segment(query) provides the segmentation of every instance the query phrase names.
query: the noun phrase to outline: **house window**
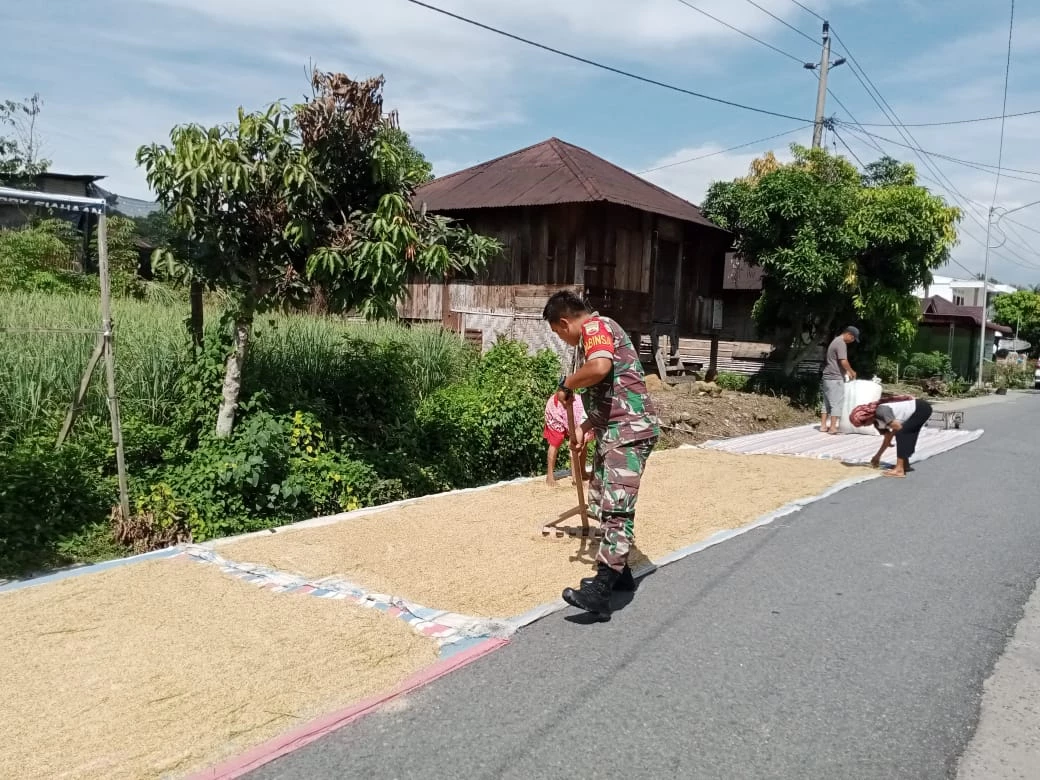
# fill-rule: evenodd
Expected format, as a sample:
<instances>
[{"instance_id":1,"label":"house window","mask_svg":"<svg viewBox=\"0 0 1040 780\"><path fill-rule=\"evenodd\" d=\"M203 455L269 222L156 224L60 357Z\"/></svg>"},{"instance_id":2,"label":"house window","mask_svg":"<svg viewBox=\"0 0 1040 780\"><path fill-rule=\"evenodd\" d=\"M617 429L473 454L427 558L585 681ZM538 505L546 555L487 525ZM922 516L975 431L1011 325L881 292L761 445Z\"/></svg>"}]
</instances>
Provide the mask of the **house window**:
<instances>
[{"instance_id":1,"label":"house window","mask_svg":"<svg viewBox=\"0 0 1040 780\"><path fill-rule=\"evenodd\" d=\"M965 300L964 296L955 294L953 301L955 305L960 306L965 306Z\"/></svg>"}]
</instances>

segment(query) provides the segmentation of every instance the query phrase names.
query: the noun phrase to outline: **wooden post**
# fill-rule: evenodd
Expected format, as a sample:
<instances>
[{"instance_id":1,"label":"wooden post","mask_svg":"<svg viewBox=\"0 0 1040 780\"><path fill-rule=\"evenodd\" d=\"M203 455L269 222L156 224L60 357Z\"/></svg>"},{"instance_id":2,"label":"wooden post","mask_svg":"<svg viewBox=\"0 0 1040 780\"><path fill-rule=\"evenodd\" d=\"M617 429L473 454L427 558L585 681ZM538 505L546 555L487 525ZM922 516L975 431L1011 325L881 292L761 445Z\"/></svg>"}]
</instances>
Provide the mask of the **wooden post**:
<instances>
[{"instance_id":1,"label":"wooden post","mask_svg":"<svg viewBox=\"0 0 1040 780\"><path fill-rule=\"evenodd\" d=\"M105 367L107 399L110 415L113 440L115 446L121 510L124 521L130 517L128 485L123 439L115 377L115 361L113 324L111 312L111 300L110 279L107 242L107 216L103 213L98 220L98 259L101 293L101 303L103 351Z\"/></svg>"},{"instance_id":2,"label":"wooden post","mask_svg":"<svg viewBox=\"0 0 1040 780\"><path fill-rule=\"evenodd\" d=\"M710 343L709 362L705 377L712 376L706 381L713 381L718 372L719 334L716 330L710 336Z\"/></svg>"},{"instance_id":3,"label":"wooden post","mask_svg":"<svg viewBox=\"0 0 1040 780\"><path fill-rule=\"evenodd\" d=\"M191 281L190 286L190 326L193 348L196 353L203 347L204 329L203 284L198 281Z\"/></svg>"}]
</instances>

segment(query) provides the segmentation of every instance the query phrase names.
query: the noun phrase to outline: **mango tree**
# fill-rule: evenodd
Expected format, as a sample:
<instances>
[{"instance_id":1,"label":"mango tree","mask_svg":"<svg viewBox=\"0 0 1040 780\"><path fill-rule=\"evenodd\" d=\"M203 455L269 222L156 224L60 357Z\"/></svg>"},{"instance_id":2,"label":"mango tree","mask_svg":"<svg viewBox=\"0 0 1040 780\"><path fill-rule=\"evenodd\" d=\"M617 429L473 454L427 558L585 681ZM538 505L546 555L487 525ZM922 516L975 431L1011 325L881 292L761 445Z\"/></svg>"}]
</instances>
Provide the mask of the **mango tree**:
<instances>
[{"instance_id":1,"label":"mango tree","mask_svg":"<svg viewBox=\"0 0 1040 780\"><path fill-rule=\"evenodd\" d=\"M255 316L270 309L306 305L319 290L328 309L340 312L355 311L369 318L392 317L412 274L441 277L453 270L476 270L501 248L497 243L412 207L412 190L428 173L391 117L383 113L382 77L356 82L344 75L313 71L311 97L292 107L279 102L258 113L239 111L236 122L209 128L191 124L173 128L169 144L142 147L136 156L160 202L179 229L208 250L180 258L165 253L167 265L183 265L183 277L230 293L234 346L227 358L216 431L219 438L231 435Z\"/></svg>"},{"instance_id":2,"label":"mango tree","mask_svg":"<svg viewBox=\"0 0 1040 780\"><path fill-rule=\"evenodd\" d=\"M792 374L807 352L842 326L858 322L863 328L867 348L872 354L899 355L911 346L921 311L912 291L931 280L931 272L945 263L956 240L955 226L961 213L916 183L913 167L885 157L860 174L846 159L793 145L793 162L779 165L773 157L755 163L748 178L712 184L704 202L704 212L713 222L736 233L736 249L747 261L764 268L763 291L752 312L762 334L786 341L785 373Z\"/></svg>"}]
</instances>

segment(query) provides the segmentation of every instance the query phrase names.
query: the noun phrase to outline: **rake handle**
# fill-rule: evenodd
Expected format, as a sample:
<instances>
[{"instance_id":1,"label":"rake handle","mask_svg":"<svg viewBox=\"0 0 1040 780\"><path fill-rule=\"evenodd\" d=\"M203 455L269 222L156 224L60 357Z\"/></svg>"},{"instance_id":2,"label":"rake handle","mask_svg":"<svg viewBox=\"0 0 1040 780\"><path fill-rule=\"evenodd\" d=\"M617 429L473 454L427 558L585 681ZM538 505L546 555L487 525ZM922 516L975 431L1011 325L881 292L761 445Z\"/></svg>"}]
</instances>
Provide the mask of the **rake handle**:
<instances>
[{"instance_id":1,"label":"rake handle","mask_svg":"<svg viewBox=\"0 0 1040 780\"><path fill-rule=\"evenodd\" d=\"M583 480L584 476L579 457L580 447L576 447L574 443L576 435L574 412L572 402L567 402L566 407L569 430L569 441L571 453L572 475L575 479L579 508L583 531L587 531L589 527L587 509L584 495Z\"/></svg>"}]
</instances>

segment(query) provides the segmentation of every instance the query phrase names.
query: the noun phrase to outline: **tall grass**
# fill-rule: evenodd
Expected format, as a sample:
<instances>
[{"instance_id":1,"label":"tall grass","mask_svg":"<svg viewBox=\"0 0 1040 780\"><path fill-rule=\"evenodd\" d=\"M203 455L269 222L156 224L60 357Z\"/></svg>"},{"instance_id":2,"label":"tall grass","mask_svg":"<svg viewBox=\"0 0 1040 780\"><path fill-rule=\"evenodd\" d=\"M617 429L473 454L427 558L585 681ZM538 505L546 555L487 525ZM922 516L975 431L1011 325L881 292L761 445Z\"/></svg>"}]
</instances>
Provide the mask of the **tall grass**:
<instances>
[{"instance_id":1,"label":"tall grass","mask_svg":"<svg viewBox=\"0 0 1040 780\"><path fill-rule=\"evenodd\" d=\"M407 394L421 399L443 385L463 378L473 367L475 352L454 334L432 326L406 327L396 323L362 323L302 315L272 315L257 322L255 343L247 361L246 392L263 391L284 407L300 408L303 402L336 415L375 412L383 396ZM20 436L31 433L57 434L56 423L69 404L94 345L95 335L47 332L53 329L98 329L100 320L96 295L59 296L42 293L4 293L0 295L0 432ZM171 306L160 300L138 301L115 301L117 387L124 416L161 426L169 422L178 402L174 384L192 354L185 322L187 307L181 304ZM88 394L82 425L107 425L103 372L98 368ZM214 328L220 312L207 311L209 325Z\"/></svg>"},{"instance_id":2,"label":"tall grass","mask_svg":"<svg viewBox=\"0 0 1040 780\"><path fill-rule=\"evenodd\" d=\"M88 295L60 296L37 293L11 293L0 295L0 428L18 435L36 431L67 409L95 343L96 334L53 332L62 329L98 330L101 324L97 297ZM186 355L187 338L182 315L175 310L135 301L116 301L113 314L116 325L117 387L125 412L156 424L164 424L172 410L174 381ZM103 374L99 367L89 388L84 415L85 424L106 414Z\"/></svg>"}]
</instances>

